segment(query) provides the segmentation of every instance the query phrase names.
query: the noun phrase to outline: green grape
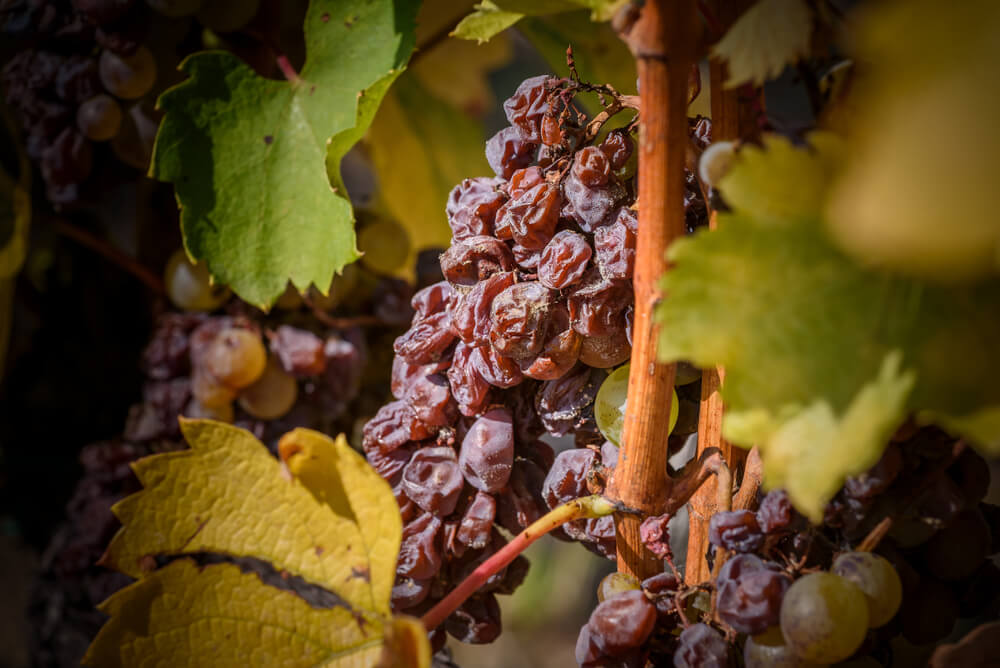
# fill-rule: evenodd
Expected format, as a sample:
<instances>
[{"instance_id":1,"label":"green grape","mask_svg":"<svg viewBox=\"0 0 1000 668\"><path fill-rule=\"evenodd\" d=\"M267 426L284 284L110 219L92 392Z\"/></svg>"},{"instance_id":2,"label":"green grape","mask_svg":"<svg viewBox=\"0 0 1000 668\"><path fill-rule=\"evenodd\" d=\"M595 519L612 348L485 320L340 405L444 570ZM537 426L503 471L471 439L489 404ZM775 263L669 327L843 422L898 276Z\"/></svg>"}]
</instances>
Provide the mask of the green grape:
<instances>
[{"instance_id":1,"label":"green grape","mask_svg":"<svg viewBox=\"0 0 1000 668\"><path fill-rule=\"evenodd\" d=\"M214 407L209 407L202 404L196 399L192 399L185 408L183 413L185 417L191 418L210 419L230 423L234 422L234 411L232 401L227 402Z\"/></svg>"},{"instance_id":2,"label":"green grape","mask_svg":"<svg viewBox=\"0 0 1000 668\"><path fill-rule=\"evenodd\" d=\"M264 371L256 381L240 393L238 400L239 405L248 413L254 417L265 420L276 419L286 414L293 406L297 398L298 387L295 379L284 370L276 357L270 356Z\"/></svg>"},{"instance_id":3,"label":"green grape","mask_svg":"<svg viewBox=\"0 0 1000 668\"><path fill-rule=\"evenodd\" d=\"M385 274L392 274L405 264L409 256L410 248L409 236L405 229L393 220L387 219L376 219L360 228L358 235L358 247L362 254L360 261L366 267L375 272Z\"/></svg>"},{"instance_id":4,"label":"green grape","mask_svg":"<svg viewBox=\"0 0 1000 668\"><path fill-rule=\"evenodd\" d=\"M147 94L152 88L156 80L157 72L156 64L153 56L149 49L141 45L132 55L123 56L108 50L102 52L99 61L99 73L101 81L105 88L114 95L123 99L137 99Z\"/></svg>"},{"instance_id":5,"label":"green grape","mask_svg":"<svg viewBox=\"0 0 1000 668\"><path fill-rule=\"evenodd\" d=\"M628 591L640 589L640 582L634 577L625 573L613 572L603 578L599 584L597 591L597 595L599 602L601 602Z\"/></svg>"},{"instance_id":6,"label":"green grape","mask_svg":"<svg viewBox=\"0 0 1000 668\"><path fill-rule=\"evenodd\" d=\"M689 384L701 379L702 375L702 370L687 362L682 361L676 364L675 386L681 386Z\"/></svg>"},{"instance_id":7,"label":"green grape","mask_svg":"<svg viewBox=\"0 0 1000 668\"><path fill-rule=\"evenodd\" d=\"M780 610L780 625L785 642L795 654L806 660L829 664L844 660L852 655L864 640L869 624L868 604L865 594L853 583L835 574L824 572L807 574L794 582L785 594Z\"/></svg>"},{"instance_id":8,"label":"green grape","mask_svg":"<svg viewBox=\"0 0 1000 668\"><path fill-rule=\"evenodd\" d=\"M699 178L707 185L716 187L731 167L735 156L735 143L730 141L719 141L713 143L705 149L699 160L698 171Z\"/></svg>"},{"instance_id":9,"label":"green grape","mask_svg":"<svg viewBox=\"0 0 1000 668\"><path fill-rule=\"evenodd\" d=\"M205 368L220 382L234 390L249 386L261 376L267 363L267 352L258 334L244 328L230 328L220 332L207 350L204 359Z\"/></svg>"},{"instance_id":10,"label":"green grape","mask_svg":"<svg viewBox=\"0 0 1000 668\"><path fill-rule=\"evenodd\" d=\"M197 13L206 0L146 0L146 4L156 12L165 16L174 17L188 16ZM211 4L217 0L211 0Z\"/></svg>"},{"instance_id":11,"label":"green grape","mask_svg":"<svg viewBox=\"0 0 1000 668\"><path fill-rule=\"evenodd\" d=\"M762 633L747 639L744 648L744 658L745 668L814 668L820 665L798 657L785 643L779 627L773 627Z\"/></svg>"},{"instance_id":12,"label":"green grape","mask_svg":"<svg viewBox=\"0 0 1000 668\"><path fill-rule=\"evenodd\" d=\"M865 594L868 604L870 628L881 627L892 619L898 610L902 600L902 584L898 574L890 562L882 557L869 552L851 552L840 555L833 563L832 572L852 582Z\"/></svg>"},{"instance_id":13,"label":"green grape","mask_svg":"<svg viewBox=\"0 0 1000 668\"><path fill-rule=\"evenodd\" d=\"M195 367L191 377L191 392L195 399L203 406L210 409L217 409L232 402L236 396L236 392L219 381L206 369L202 367Z\"/></svg>"},{"instance_id":14,"label":"green grape","mask_svg":"<svg viewBox=\"0 0 1000 668\"><path fill-rule=\"evenodd\" d=\"M79 129L86 137L94 141L106 141L117 135L121 126L122 118L121 107L115 99L105 94L100 94L82 103L77 111L76 121Z\"/></svg>"},{"instance_id":15,"label":"green grape","mask_svg":"<svg viewBox=\"0 0 1000 668\"><path fill-rule=\"evenodd\" d=\"M190 311L210 311L220 307L229 297L230 293L227 287L212 284L210 275L203 263L192 264L182 249L178 249L170 258L165 269L164 280L168 297L179 308Z\"/></svg>"},{"instance_id":16,"label":"green grape","mask_svg":"<svg viewBox=\"0 0 1000 668\"><path fill-rule=\"evenodd\" d=\"M624 422L627 397L628 379L630 364L625 364L614 371L604 380L598 392L595 402L595 417L598 426L605 438L619 446ZM679 410L677 391L673 391L670 413L668 434L663 435L665 439L673 429L677 422Z\"/></svg>"},{"instance_id":17,"label":"green grape","mask_svg":"<svg viewBox=\"0 0 1000 668\"><path fill-rule=\"evenodd\" d=\"M197 13L197 18L201 24L215 32L222 33L237 31L251 21L257 13L260 5L260 0L212 0L203 5Z\"/></svg>"},{"instance_id":18,"label":"green grape","mask_svg":"<svg viewBox=\"0 0 1000 668\"><path fill-rule=\"evenodd\" d=\"M309 288L309 297L314 306L324 311L331 311L338 306L349 296L353 293L359 279L359 270L355 264L349 264L344 267L339 275L335 275L331 283L327 294L323 295L314 286Z\"/></svg>"}]
</instances>

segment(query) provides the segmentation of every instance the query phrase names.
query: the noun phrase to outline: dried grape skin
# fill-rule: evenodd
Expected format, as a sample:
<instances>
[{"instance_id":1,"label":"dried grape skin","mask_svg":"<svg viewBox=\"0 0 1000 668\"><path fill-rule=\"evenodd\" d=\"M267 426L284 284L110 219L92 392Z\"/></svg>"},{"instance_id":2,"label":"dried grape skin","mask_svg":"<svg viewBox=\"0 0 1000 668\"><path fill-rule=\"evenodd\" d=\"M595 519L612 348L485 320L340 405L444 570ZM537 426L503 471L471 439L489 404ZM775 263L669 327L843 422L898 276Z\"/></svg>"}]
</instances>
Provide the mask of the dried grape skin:
<instances>
[{"instance_id":1,"label":"dried grape skin","mask_svg":"<svg viewBox=\"0 0 1000 668\"><path fill-rule=\"evenodd\" d=\"M546 75L541 75L527 79L520 84L513 95L503 102L503 108L508 121L516 129L523 140L530 142L538 143L542 139L541 128L542 119L549 110L548 98L551 92L545 84L550 81L554 82L558 80Z\"/></svg>"},{"instance_id":2,"label":"dried grape skin","mask_svg":"<svg viewBox=\"0 0 1000 668\"><path fill-rule=\"evenodd\" d=\"M605 369L615 367L629 360L631 354L631 350L626 331L623 329L608 336L598 337L581 337L581 344L579 352L579 360L590 367Z\"/></svg>"},{"instance_id":3,"label":"dried grape skin","mask_svg":"<svg viewBox=\"0 0 1000 668\"><path fill-rule=\"evenodd\" d=\"M403 470L410 460L417 449L418 444L407 444L388 452L383 452L377 447L367 450L365 454L368 462L376 472L393 487L400 481Z\"/></svg>"},{"instance_id":4,"label":"dried grape skin","mask_svg":"<svg viewBox=\"0 0 1000 668\"><path fill-rule=\"evenodd\" d=\"M578 282L582 277L594 252L583 235L569 230L562 230L555 234L544 248L538 266L538 279L543 285L554 290L561 290Z\"/></svg>"},{"instance_id":5,"label":"dried grape skin","mask_svg":"<svg viewBox=\"0 0 1000 668\"><path fill-rule=\"evenodd\" d=\"M428 428L442 427L451 425L457 417L457 405L452 397L448 380L443 374L437 373L416 378L407 388L404 399L417 419Z\"/></svg>"},{"instance_id":6,"label":"dried grape skin","mask_svg":"<svg viewBox=\"0 0 1000 668\"><path fill-rule=\"evenodd\" d=\"M537 413L548 433L556 437L564 436L572 430L580 430L588 420L593 420L593 403L605 373L597 372L582 364L578 365L559 379L543 382L536 396L535 406Z\"/></svg>"},{"instance_id":7,"label":"dried grape skin","mask_svg":"<svg viewBox=\"0 0 1000 668\"><path fill-rule=\"evenodd\" d=\"M487 236L474 236L455 243L441 255L441 269L447 281L454 286L463 287L470 287L496 273L513 269L515 264L514 258L509 248L498 239Z\"/></svg>"},{"instance_id":8,"label":"dried grape skin","mask_svg":"<svg viewBox=\"0 0 1000 668\"><path fill-rule=\"evenodd\" d=\"M471 290L453 300L450 309L452 329L465 344L488 344L491 325L491 309L494 299L502 292L514 284L515 276L513 272L501 272L477 283Z\"/></svg>"},{"instance_id":9,"label":"dried grape skin","mask_svg":"<svg viewBox=\"0 0 1000 668\"><path fill-rule=\"evenodd\" d=\"M607 280L622 280L631 279L634 272L636 245L635 227L628 224L630 216L634 220L634 214L628 209L622 209L615 221L609 225L603 226L594 231L595 261L601 275Z\"/></svg>"},{"instance_id":10,"label":"dried grape skin","mask_svg":"<svg viewBox=\"0 0 1000 668\"><path fill-rule=\"evenodd\" d=\"M762 546L764 541L764 535L753 512L748 510L739 510L735 511L720 511L712 515L709 524L709 540L713 545L737 552L742 553L754 552Z\"/></svg>"},{"instance_id":11,"label":"dried grape skin","mask_svg":"<svg viewBox=\"0 0 1000 668\"><path fill-rule=\"evenodd\" d=\"M529 273L537 272L542 255L542 251L535 249L528 249L515 243L511 249L519 268Z\"/></svg>"},{"instance_id":12,"label":"dried grape skin","mask_svg":"<svg viewBox=\"0 0 1000 668\"><path fill-rule=\"evenodd\" d=\"M311 332L287 325L281 325L269 338L271 352L277 356L286 372L298 377L315 376L323 373L326 365L326 358L324 348L324 341Z\"/></svg>"},{"instance_id":13,"label":"dried grape skin","mask_svg":"<svg viewBox=\"0 0 1000 668\"><path fill-rule=\"evenodd\" d=\"M508 198L499 187L504 183L500 178L478 177L464 180L451 191L446 208L446 212L453 238L459 241L475 236L493 234L493 227L497 211Z\"/></svg>"},{"instance_id":14,"label":"dried grape skin","mask_svg":"<svg viewBox=\"0 0 1000 668\"><path fill-rule=\"evenodd\" d=\"M609 180L603 187L589 187L578 178L575 168L577 163L575 160L573 169L562 185L563 198L566 205L562 213L563 216L572 220L585 232L592 233L600 226L608 223L611 216L626 194L624 188L614 179Z\"/></svg>"},{"instance_id":15,"label":"dried grape skin","mask_svg":"<svg viewBox=\"0 0 1000 668\"><path fill-rule=\"evenodd\" d=\"M754 555L740 554L728 560L721 569L716 582L717 590L717 607L719 618L741 633L758 634L779 622L782 600L791 583L789 579L777 565L763 561Z\"/></svg>"},{"instance_id":16,"label":"dried grape skin","mask_svg":"<svg viewBox=\"0 0 1000 668\"><path fill-rule=\"evenodd\" d=\"M486 146L486 160L499 178L509 179L516 170L529 166L534 160L537 152L538 144L525 141L521 138L517 129L513 127L505 127L488 140Z\"/></svg>"},{"instance_id":17,"label":"dried grape skin","mask_svg":"<svg viewBox=\"0 0 1000 668\"><path fill-rule=\"evenodd\" d=\"M398 611L406 610L422 603L427 597L431 589L431 580L417 580L407 577L401 577L397 576L391 594L391 603L393 610Z\"/></svg>"},{"instance_id":18,"label":"dried grape skin","mask_svg":"<svg viewBox=\"0 0 1000 668\"><path fill-rule=\"evenodd\" d=\"M433 578L441 568L441 556L438 544L438 534L442 526L441 520L430 513L421 515L403 527L401 545L397 563L397 575L412 578L416 580L423 580Z\"/></svg>"},{"instance_id":19,"label":"dried grape skin","mask_svg":"<svg viewBox=\"0 0 1000 668\"><path fill-rule=\"evenodd\" d=\"M610 162L611 169L616 170L622 169L626 164L634 151L634 142L630 136L626 133L621 131L612 131L605 138L599 146L600 150L605 154Z\"/></svg>"},{"instance_id":20,"label":"dried grape skin","mask_svg":"<svg viewBox=\"0 0 1000 668\"><path fill-rule=\"evenodd\" d=\"M396 339L393 346L395 354L412 363L421 364L427 364L441 359L455 338L455 334L451 326L449 312L439 312L417 322L405 333Z\"/></svg>"},{"instance_id":21,"label":"dried grape skin","mask_svg":"<svg viewBox=\"0 0 1000 668\"><path fill-rule=\"evenodd\" d=\"M611 166L608 156L595 146L586 146L575 155L572 167L572 174L579 182L588 188L599 188L607 184L611 173Z\"/></svg>"},{"instance_id":22,"label":"dried grape skin","mask_svg":"<svg viewBox=\"0 0 1000 668\"><path fill-rule=\"evenodd\" d=\"M677 649L674 655L673 664L675 668L726 668L730 665L728 645L722 635L704 623L689 625L681 632Z\"/></svg>"},{"instance_id":23,"label":"dried grape skin","mask_svg":"<svg viewBox=\"0 0 1000 668\"><path fill-rule=\"evenodd\" d=\"M595 463L596 455L593 450L584 448L564 450L557 455L546 477L542 487L542 495L550 509L587 494L587 475Z\"/></svg>"},{"instance_id":24,"label":"dried grape skin","mask_svg":"<svg viewBox=\"0 0 1000 668\"><path fill-rule=\"evenodd\" d=\"M483 378L470 361L474 348L461 341L456 348L451 365L447 373L452 393L457 403L459 412L463 415L471 417L479 414L488 403L492 386Z\"/></svg>"},{"instance_id":25,"label":"dried grape skin","mask_svg":"<svg viewBox=\"0 0 1000 668\"><path fill-rule=\"evenodd\" d=\"M447 310L455 293L447 281L439 281L423 288L414 294L411 300L411 306L414 311L414 321L420 321L431 315Z\"/></svg>"},{"instance_id":26,"label":"dried grape skin","mask_svg":"<svg viewBox=\"0 0 1000 668\"><path fill-rule=\"evenodd\" d=\"M504 408L496 408L485 413L475 421L463 439L459 459L459 467L466 481L478 490L488 493L497 493L505 487L510 479L514 458L513 418L510 412Z\"/></svg>"},{"instance_id":27,"label":"dried grape skin","mask_svg":"<svg viewBox=\"0 0 1000 668\"><path fill-rule=\"evenodd\" d=\"M498 295L493 301L491 307L491 318L490 341L494 349L501 355L518 359L523 359L536 355L544 345L549 325L550 315L557 294L536 281L529 281L513 284Z\"/></svg>"},{"instance_id":28,"label":"dried grape skin","mask_svg":"<svg viewBox=\"0 0 1000 668\"><path fill-rule=\"evenodd\" d=\"M560 378L571 370L580 356L582 339L576 331L572 329L567 308L561 303L556 303L550 312L547 337L538 355L521 363L521 369L525 376L538 380L546 381Z\"/></svg>"},{"instance_id":29,"label":"dried grape skin","mask_svg":"<svg viewBox=\"0 0 1000 668\"><path fill-rule=\"evenodd\" d=\"M420 441L432 435L413 415L406 403L402 401L396 401L383 405L372 419L368 421L363 429L363 447L366 452L376 447L384 453L392 451L410 441Z\"/></svg>"},{"instance_id":30,"label":"dried grape skin","mask_svg":"<svg viewBox=\"0 0 1000 668\"><path fill-rule=\"evenodd\" d=\"M561 200L558 187L552 184L541 182L521 192L509 201L498 214L498 227L508 230L515 242L527 249L535 250L544 248L552 237L559 219Z\"/></svg>"},{"instance_id":31,"label":"dried grape skin","mask_svg":"<svg viewBox=\"0 0 1000 668\"><path fill-rule=\"evenodd\" d=\"M488 543L496 514L496 501L492 496L478 490L475 496L463 515L461 522L458 527L455 538L459 543L474 549L481 549Z\"/></svg>"},{"instance_id":32,"label":"dried grape skin","mask_svg":"<svg viewBox=\"0 0 1000 668\"><path fill-rule=\"evenodd\" d=\"M449 446L423 447L415 453L403 471L402 484L407 497L427 512L443 518L455 510L463 485L463 479L455 452Z\"/></svg>"},{"instance_id":33,"label":"dried grape skin","mask_svg":"<svg viewBox=\"0 0 1000 668\"><path fill-rule=\"evenodd\" d=\"M500 635L502 628L501 622L500 609L495 597L491 592L477 594L468 599L453 613L445 621L444 626L448 633L461 642L477 644L491 643Z\"/></svg>"},{"instance_id":34,"label":"dried grape skin","mask_svg":"<svg viewBox=\"0 0 1000 668\"><path fill-rule=\"evenodd\" d=\"M641 590L633 590L602 602L594 609L587 623L594 642L603 653L610 656L622 656L643 644L652 632L656 622L656 609Z\"/></svg>"},{"instance_id":35,"label":"dried grape skin","mask_svg":"<svg viewBox=\"0 0 1000 668\"><path fill-rule=\"evenodd\" d=\"M591 268L585 274L582 280L568 295L567 302L574 329L584 336L609 336L625 328L624 311L632 302L632 292L627 281L606 280L596 268Z\"/></svg>"},{"instance_id":36,"label":"dried grape skin","mask_svg":"<svg viewBox=\"0 0 1000 668\"><path fill-rule=\"evenodd\" d=\"M394 397L401 400L405 397L408 389L413 382L428 375L448 371L451 365L451 360L447 358L424 364L416 364L408 362L403 357L395 356L392 363L390 389Z\"/></svg>"},{"instance_id":37,"label":"dried grape skin","mask_svg":"<svg viewBox=\"0 0 1000 668\"><path fill-rule=\"evenodd\" d=\"M515 361L499 354L489 345L475 347L470 357L470 361L476 371L492 386L506 389L518 385L523 379L523 374Z\"/></svg>"}]
</instances>

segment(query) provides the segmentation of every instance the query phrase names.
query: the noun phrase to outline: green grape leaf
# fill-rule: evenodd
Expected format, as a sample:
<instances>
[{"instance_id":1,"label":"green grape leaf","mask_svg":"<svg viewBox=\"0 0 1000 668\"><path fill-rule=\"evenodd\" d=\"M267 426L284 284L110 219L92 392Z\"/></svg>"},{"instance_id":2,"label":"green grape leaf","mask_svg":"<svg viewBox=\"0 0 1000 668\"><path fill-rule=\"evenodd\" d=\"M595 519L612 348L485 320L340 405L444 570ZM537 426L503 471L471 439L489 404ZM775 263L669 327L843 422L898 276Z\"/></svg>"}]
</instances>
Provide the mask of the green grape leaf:
<instances>
[{"instance_id":1,"label":"green grape leaf","mask_svg":"<svg viewBox=\"0 0 1000 668\"><path fill-rule=\"evenodd\" d=\"M450 243L451 233L445 214L446 199L452 188L464 179L474 175L492 173L485 159L482 126L450 104L433 96L416 76L409 72L401 77L381 105L365 141L379 184L379 194L387 212L405 228L410 236L412 252L432 246L447 247ZM410 261L404 266L412 267L414 263Z\"/></svg>"},{"instance_id":2,"label":"green grape leaf","mask_svg":"<svg viewBox=\"0 0 1000 668\"><path fill-rule=\"evenodd\" d=\"M343 476L342 471L364 464L344 440L330 441L328 459L344 459L347 463L329 474L334 482L345 488L350 504L335 506L318 502L309 486L282 476L282 467L248 431L211 420L182 420L182 430L191 449L148 457L135 463L133 468L144 489L116 504L113 510L123 524L101 562L138 579L150 569L150 559L160 555L207 553L249 556L327 588L360 609L388 614L388 592L395 568L391 556L397 553L402 530L398 513L384 513L361 530L355 496L364 502L380 495L392 498L390 487L380 479ZM381 556L373 561L365 534L369 531L385 537Z\"/></svg>"},{"instance_id":3,"label":"green grape leaf","mask_svg":"<svg viewBox=\"0 0 1000 668\"><path fill-rule=\"evenodd\" d=\"M582 80L597 83L608 83L623 93L635 93L636 73L635 59L622 41L607 23L594 23L587 13L579 11L552 16L524 19L518 29L531 41L555 72L566 72L566 51L568 44L573 46L577 70ZM596 96L584 95L580 99L590 113L595 114L602 109ZM628 114L621 114L618 118L628 122Z\"/></svg>"},{"instance_id":4,"label":"green grape leaf","mask_svg":"<svg viewBox=\"0 0 1000 668\"><path fill-rule=\"evenodd\" d=\"M476 6L476 11L463 18L451 34L456 37L483 43L515 24L526 16L545 16L585 8L591 10L591 19L595 21L609 21L620 7L627 4L628 0L501 0L497 2L490 0L485 0Z\"/></svg>"},{"instance_id":5,"label":"green grape leaf","mask_svg":"<svg viewBox=\"0 0 1000 668\"><path fill-rule=\"evenodd\" d=\"M728 203L732 184L735 212L719 216L719 229L675 242L668 252L674 267L663 279L666 298L656 312L662 329L658 353L664 360L689 359L701 366L720 364L726 368L724 435L738 445L760 445L768 486L786 486L795 504L813 519L820 519L824 504L849 475L860 473L877 461L892 430L910 414L946 426L988 452L1000 453L1000 387L993 381L1000 368L1000 279L964 286L934 285L859 264L832 244L818 215L809 220L809 209L822 209L823 197L814 181L831 172L837 150L828 137L818 136L800 159L789 156L778 139L764 141L773 151L743 154L719 186ZM762 180L770 159L780 184L763 186L777 196L800 189L811 194L786 206L744 189ZM798 179L789 166L801 166Z\"/></svg>"},{"instance_id":6,"label":"green grape leaf","mask_svg":"<svg viewBox=\"0 0 1000 668\"><path fill-rule=\"evenodd\" d=\"M237 655L253 666L371 665L385 651L401 666L429 666L430 647L409 637L404 620L390 620L390 599L403 526L391 488L340 435L336 440L307 429L294 429L279 440L280 463L247 431L220 422L182 419L180 427L191 449L144 457L132 466L144 489L112 508L123 524L101 562L140 580L106 600L101 609L111 616L87 652L87 665L134 666L138 657L183 665L235 665ZM294 577L327 592L310 603L280 583Z\"/></svg>"},{"instance_id":7,"label":"green grape leaf","mask_svg":"<svg viewBox=\"0 0 1000 668\"><path fill-rule=\"evenodd\" d=\"M112 595L98 608L110 617L98 633L83 660L84 665L106 668L120 668L150 664L213 668L217 666L303 667L319 665L345 667L374 665L383 649L383 620L340 605L328 608L313 607L292 592L265 585L256 573L243 573L237 565L228 563L200 566L188 559L178 559Z\"/></svg>"},{"instance_id":8,"label":"green grape leaf","mask_svg":"<svg viewBox=\"0 0 1000 668\"><path fill-rule=\"evenodd\" d=\"M859 17L854 53L861 66L844 105L852 112L847 130L847 160L843 177L834 187L827 219L832 235L842 249L862 261L920 277L945 282L973 281L1000 273L1000 232L993 193L996 179L995 157L1000 154L1000 129L996 125L995 110L1000 103L1000 47L1000 4L984 0L959 3L954 7L927 0L881 3Z\"/></svg>"},{"instance_id":9,"label":"green grape leaf","mask_svg":"<svg viewBox=\"0 0 1000 668\"><path fill-rule=\"evenodd\" d=\"M795 63L808 53L813 16L805 0L760 0L742 14L712 49L712 56L728 64L729 76L725 87L734 87L747 83L761 85L767 80L778 76L787 65Z\"/></svg>"},{"instance_id":10,"label":"green grape leaf","mask_svg":"<svg viewBox=\"0 0 1000 668\"><path fill-rule=\"evenodd\" d=\"M299 77L291 82L264 79L234 56L224 52L197 53L180 65L190 78L161 95L159 106L166 112L157 136L149 175L175 184L186 249L196 259L204 260L213 276L252 304L267 308L285 289L289 280L302 291L314 284L326 289L336 271L357 258L351 208L342 188L332 189L325 167L328 139L353 128L359 137L370 114L359 98L374 106L406 62L414 45L415 0L312 0L304 24L307 57Z\"/></svg>"}]
</instances>

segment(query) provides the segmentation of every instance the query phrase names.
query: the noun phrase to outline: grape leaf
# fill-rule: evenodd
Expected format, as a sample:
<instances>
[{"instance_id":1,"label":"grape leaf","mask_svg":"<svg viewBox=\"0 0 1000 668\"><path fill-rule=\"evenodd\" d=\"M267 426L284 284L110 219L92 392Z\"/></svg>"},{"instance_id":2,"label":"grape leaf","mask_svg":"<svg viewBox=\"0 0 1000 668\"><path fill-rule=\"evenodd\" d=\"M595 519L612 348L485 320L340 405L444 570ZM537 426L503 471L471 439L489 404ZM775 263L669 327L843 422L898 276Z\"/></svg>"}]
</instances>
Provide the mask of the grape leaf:
<instances>
[{"instance_id":1,"label":"grape leaf","mask_svg":"<svg viewBox=\"0 0 1000 668\"><path fill-rule=\"evenodd\" d=\"M182 420L182 431L192 449L148 457L136 462L133 468L144 489L116 504L113 509L123 524L102 560L104 564L137 578L149 569L151 556L205 553L239 555L256 558L328 589L359 608L388 614L386 579L391 583L394 563L379 557L375 571L367 550L358 548L367 544L356 515L345 508L317 503L311 488L282 477L280 465L248 431L210 420ZM385 535L390 542L384 545L387 554L396 555L401 535L398 513L384 513L365 529ZM342 486L351 481L351 493L369 499L378 494L393 496L387 484L378 478L359 483L357 477L340 479ZM346 459L361 458L341 439L335 444L335 456Z\"/></svg>"},{"instance_id":2,"label":"grape leaf","mask_svg":"<svg viewBox=\"0 0 1000 668\"><path fill-rule=\"evenodd\" d=\"M616 11L629 0L502 0L498 3L491 0L483 0L476 8L474 12L464 17L451 34L462 39L473 40L483 43L513 25L526 16L542 16L585 8L591 10L591 18L595 21L609 21Z\"/></svg>"},{"instance_id":3,"label":"grape leaf","mask_svg":"<svg viewBox=\"0 0 1000 668\"><path fill-rule=\"evenodd\" d=\"M415 0L312 0L304 24L307 58L299 77L291 82L262 79L233 55L222 52L199 52L180 65L190 78L162 95L158 104L166 112L157 136L149 175L175 184L186 248L191 256L205 261L214 276L252 304L266 308L284 291L289 280L302 291L312 283L325 289L339 269L356 258L351 209L343 191L333 192L325 168L328 139L365 121L357 99L384 94L386 83L402 70L414 45Z\"/></svg>"},{"instance_id":4,"label":"grape leaf","mask_svg":"<svg viewBox=\"0 0 1000 668\"><path fill-rule=\"evenodd\" d=\"M712 53L714 57L727 63L729 74L725 87L734 87L747 83L761 85L767 80L778 76L787 65L794 63L807 54L812 30L812 13L804 0L759 0L736 20L719 42L713 46Z\"/></svg>"},{"instance_id":5,"label":"grape leaf","mask_svg":"<svg viewBox=\"0 0 1000 668\"><path fill-rule=\"evenodd\" d=\"M863 64L844 104L864 112L851 115L854 123L848 128L847 161L843 178L834 188L828 218L833 237L844 250L864 262L939 281L971 281L1000 273L1000 226L996 219L994 156L1000 154L1000 134L994 114L1000 102L1000 39L1000 4L983 0L960 3L953 7L929 0L884 3L859 19L854 55Z\"/></svg>"},{"instance_id":6,"label":"grape leaf","mask_svg":"<svg viewBox=\"0 0 1000 668\"><path fill-rule=\"evenodd\" d=\"M144 489L113 507L123 524L101 562L140 579L105 602L101 609L111 616L86 655L88 665L136 665L136 657L166 661L173 665L243 665L233 657L246 657L250 665L343 666L372 665L383 650L400 666L429 666L430 646L406 638L404 620L390 620L390 598L403 525L390 487L345 441L304 429L293 430L280 439L281 464L249 432L220 422L181 419L181 427L191 449L149 456L132 465ZM296 594L308 586L322 593L308 600ZM292 577L301 582L297 587L285 585Z\"/></svg>"},{"instance_id":7,"label":"grape leaf","mask_svg":"<svg viewBox=\"0 0 1000 668\"><path fill-rule=\"evenodd\" d=\"M776 138L765 139L766 151L741 151L719 188L728 203L733 185L733 213L720 215L719 229L675 242L668 253L675 266L662 281L667 297L657 309L661 330L658 354L665 360L689 359L700 365L724 364L727 373L723 392L727 405L723 433L736 444L760 446L768 486L786 486L795 504L813 519L820 519L824 504L847 476L859 473L877 461L892 430L910 414L939 423L972 440L987 452L1000 453L1000 387L993 380L1000 371L1000 280L989 280L966 286L935 285L861 265L837 249L824 232L822 183L833 172L839 150L828 136L819 135L809 148L791 149ZM811 193L784 207L768 199L797 191ZM771 166L778 182L772 186L762 178ZM753 184L766 184L762 193L752 193Z\"/></svg>"},{"instance_id":8,"label":"grape leaf","mask_svg":"<svg viewBox=\"0 0 1000 668\"><path fill-rule=\"evenodd\" d=\"M111 617L97 635L83 660L84 665L117 668L149 664L210 667L221 666L366 666L374 664L382 650L383 622L379 618L362 615L345 607L315 608L293 593L263 584L256 574L241 572L237 565L229 563L199 566L189 559L180 559L115 593L98 608Z\"/></svg>"}]
</instances>

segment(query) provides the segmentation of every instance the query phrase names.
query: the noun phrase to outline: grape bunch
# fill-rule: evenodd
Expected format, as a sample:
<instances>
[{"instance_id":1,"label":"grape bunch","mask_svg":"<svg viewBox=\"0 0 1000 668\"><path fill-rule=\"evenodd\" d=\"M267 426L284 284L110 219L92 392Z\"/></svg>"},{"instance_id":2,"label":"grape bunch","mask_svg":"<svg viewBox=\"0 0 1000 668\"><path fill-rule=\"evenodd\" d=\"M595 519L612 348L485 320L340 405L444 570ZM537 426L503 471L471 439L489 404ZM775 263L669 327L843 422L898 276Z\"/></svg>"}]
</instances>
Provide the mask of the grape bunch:
<instances>
[{"instance_id":1,"label":"grape bunch","mask_svg":"<svg viewBox=\"0 0 1000 668\"><path fill-rule=\"evenodd\" d=\"M496 176L465 179L450 192L445 211L452 233L451 245L439 258L444 280L414 295L411 328L394 342L392 397L365 427L363 445L370 463L394 488L405 524L393 598L394 609L419 615L505 542L504 532L518 533L554 505L579 496L596 464L612 466L618 450L600 434L594 412L595 397L609 370L627 361L631 353L632 285L637 228L634 141L627 129L613 129L600 138L588 135L583 116L573 105L574 96L586 87L578 81L542 76L526 79L503 105L509 124L486 142L486 157ZM501 627L494 593L510 593L523 578L527 564L520 558L496 577L443 625L452 636L467 642L491 642ZM614 527L610 517L568 528L564 534L609 557L614 555ZM700 191L692 193L688 212L692 229L707 222ZM542 435L572 437L578 447L555 457ZM691 125L706 135L707 121L701 119Z\"/></svg>"},{"instance_id":2,"label":"grape bunch","mask_svg":"<svg viewBox=\"0 0 1000 668\"><path fill-rule=\"evenodd\" d=\"M142 171L147 170L160 116L154 108L155 96L169 84L179 58L198 46L189 36L194 23L182 23L192 16L204 27L221 33L241 29L258 11L260 1L143 0L13 0L0 7L0 24L7 36L18 40L22 47L4 65L0 79L8 105L16 112L24 133L26 152L39 168L49 201L59 209L85 199L85 184L98 179L97 168L106 163L102 153L110 150L121 163Z\"/></svg>"},{"instance_id":3,"label":"grape bunch","mask_svg":"<svg viewBox=\"0 0 1000 668\"><path fill-rule=\"evenodd\" d=\"M580 666L673 665L678 668L743 665L747 668L821 666L865 658L875 665L908 665L914 659L892 658L903 646L914 647L926 662L934 645L951 634L960 616L969 624L995 619L1000 611L1000 569L989 557L1000 552L1000 509L982 502L989 482L988 466L980 456L936 428L902 428L877 464L861 475L849 479L828 507L823 525L814 526L796 512L784 490L774 490L759 498L757 508L716 512L709 521L709 560L715 567L712 581L696 587L684 586L675 574L663 573L642 583L617 572L607 577L598 588L599 605L579 634L576 657ZM656 609L655 624L648 624L650 604Z\"/></svg>"}]
</instances>

